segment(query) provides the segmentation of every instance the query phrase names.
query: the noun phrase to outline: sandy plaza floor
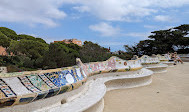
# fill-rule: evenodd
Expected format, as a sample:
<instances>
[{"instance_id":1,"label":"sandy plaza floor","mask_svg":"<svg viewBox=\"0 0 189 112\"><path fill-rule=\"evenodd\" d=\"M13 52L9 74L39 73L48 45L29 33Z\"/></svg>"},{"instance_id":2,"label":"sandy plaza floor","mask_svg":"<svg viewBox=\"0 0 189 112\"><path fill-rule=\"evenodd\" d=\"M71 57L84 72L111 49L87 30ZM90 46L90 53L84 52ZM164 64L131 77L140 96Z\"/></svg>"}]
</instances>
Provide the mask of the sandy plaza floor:
<instances>
[{"instance_id":1,"label":"sandy plaza floor","mask_svg":"<svg viewBox=\"0 0 189 112\"><path fill-rule=\"evenodd\" d=\"M180 64L180 63L173 67L169 67L167 72L165 73L157 74L153 74L153 80L151 84L147 86L135 88L127 89L114 90L107 92L104 98L105 100L105 105L104 112L189 112L189 62L185 62L184 64Z\"/></svg>"}]
</instances>

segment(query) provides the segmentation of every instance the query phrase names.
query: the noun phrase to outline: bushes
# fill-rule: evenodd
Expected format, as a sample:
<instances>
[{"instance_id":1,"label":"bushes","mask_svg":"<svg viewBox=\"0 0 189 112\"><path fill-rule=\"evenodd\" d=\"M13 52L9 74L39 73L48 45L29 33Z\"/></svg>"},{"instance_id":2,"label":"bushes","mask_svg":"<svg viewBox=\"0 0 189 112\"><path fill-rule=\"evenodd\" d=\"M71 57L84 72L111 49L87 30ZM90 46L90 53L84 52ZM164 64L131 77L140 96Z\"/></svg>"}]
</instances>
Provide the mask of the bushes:
<instances>
[{"instance_id":1,"label":"bushes","mask_svg":"<svg viewBox=\"0 0 189 112\"><path fill-rule=\"evenodd\" d=\"M86 62L103 61L109 59L112 55L106 51L108 50L96 44L89 41L84 42L83 48L77 45L72 43L70 44L66 44L62 42L47 44L44 40L40 38L36 38L32 36L23 34L19 35L18 35L12 30L4 27L0 27L0 36L1 38L0 45L6 47L8 52L12 52L15 56L6 56L0 59L0 64L3 65L9 66L9 71L15 71L30 70L41 69L58 68L63 67L72 66L76 64L76 57L81 58L82 61L86 63Z\"/></svg>"},{"instance_id":2,"label":"bushes","mask_svg":"<svg viewBox=\"0 0 189 112\"><path fill-rule=\"evenodd\" d=\"M6 35L4 35L0 30L0 45L7 48L8 47L9 47L11 39L7 38Z\"/></svg>"},{"instance_id":3,"label":"bushes","mask_svg":"<svg viewBox=\"0 0 189 112\"><path fill-rule=\"evenodd\" d=\"M90 62L103 61L104 61L110 58L112 56L109 52L108 53L106 49L102 47L97 44L93 43L89 41L85 41L83 47L79 50L79 54L81 59L84 63Z\"/></svg>"},{"instance_id":4,"label":"bushes","mask_svg":"<svg viewBox=\"0 0 189 112\"><path fill-rule=\"evenodd\" d=\"M10 72L19 72L24 71L20 68L19 68L15 65L8 65L7 67L7 71Z\"/></svg>"},{"instance_id":5,"label":"bushes","mask_svg":"<svg viewBox=\"0 0 189 112\"><path fill-rule=\"evenodd\" d=\"M44 65L46 69L46 67L49 68L53 68L60 67L71 66L76 64L75 59L75 58L79 57L79 55L78 51L75 50L71 48L67 47L63 44L59 43L51 43L49 46L49 50L44 57Z\"/></svg>"}]
</instances>

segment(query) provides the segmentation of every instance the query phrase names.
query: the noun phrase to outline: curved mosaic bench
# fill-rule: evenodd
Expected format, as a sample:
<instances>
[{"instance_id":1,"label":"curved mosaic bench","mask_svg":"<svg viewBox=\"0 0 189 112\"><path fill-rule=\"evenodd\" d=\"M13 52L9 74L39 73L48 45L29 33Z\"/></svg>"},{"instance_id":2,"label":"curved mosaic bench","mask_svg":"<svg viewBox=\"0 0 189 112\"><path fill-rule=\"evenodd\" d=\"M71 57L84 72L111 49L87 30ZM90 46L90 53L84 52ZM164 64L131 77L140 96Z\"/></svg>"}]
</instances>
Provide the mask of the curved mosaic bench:
<instances>
[{"instance_id":1,"label":"curved mosaic bench","mask_svg":"<svg viewBox=\"0 0 189 112\"><path fill-rule=\"evenodd\" d=\"M101 62L97 62L85 63L83 64L80 59L76 59L77 64L81 69L85 71L85 73L89 76L102 73L115 72L121 72L137 70L141 69L142 67L140 60L133 60L127 61L114 56L111 57L111 58L106 61Z\"/></svg>"},{"instance_id":2,"label":"curved mosaic bench","mask_svg":"<svg viewBox=\"0 0 189 112\"><path fill-rule=\"evenodd\" d=\"M162 64L165 64L169 66L167 67L173 67L174 61L171 62L169 61L170 57L169 58L167 54L166 54L163 56L159 54L155 56L158 57L158 58Z\"/></svg>"},{"instance_id":3,"label":"curved mosaic bench","mask_svg":"<svg viewBox=\"0 0 189 112\"><path fill-rule=\"evenodd\" d=\"M85 88L89 88L85 92L76 98L71 101L64 104L47 109L46 108L36 111L39 112L44 112L42 111L51 112L57 112L63 110L66 112L73 112L77 111L94 112L94 111L99 112L103 110L103 98L106 92L113 89L130 88L136 87L143 86L150 84L152 81L151 74L152 76L153 72L142 67L140 60L135 60L129 61L123 60L117 57L112 57L108 60L103 62L83 63L78 58L77 61L78 66L83 69L88 76L90 76L87 80L86 85L89 85Z\"/></svg>"},{"instance_id":4,"label":"curved mosaic bench","mask_svg":"<svg viewBox=\"0 0 189 112\"><path fill-rule=\"evenodd\" d=\"M146 55L143 55L142 57L137 60L141 60L141 63L143 66L144 67L151 70L155 73L160 73L167 72L167 70L166 70L168 66L169 65L163 64L161 64L159 59L156 57L150 57Z\"/></svg>"},{"instance_id":5,"label":"curved mosaic bench","mask_svg":"<svg viewBox=\"0 0 189 112\"><path fill-rule=\"evenodd\" d=\"M93 85L91 89L96 88L97 80L101 80L101 83L98 83L102 86L106 82L109 89L123 88L125 85L125 88L143 86L151 83L152 79L151 78L152 72L146 69L142 68L141 60L131 60L129 61L123 60L117 57L112 57L106 61L102 62L82 63L80 59L77 59L77 66L48 70L42 70L29 72L25 72L6 74L1 74L0 83L0 95L1 93L0 102L0 107L1 107L0 111L8 111L6 112L15 111L22 112L29 111L40 111L39 108L45 108L49 107L50 111L52 107L63 106L65 110L67 109L70 110L68 105L74 103L72 102L77 102L77 105L81 100L81 96L85 96L89 91L87 86L91 84ZM99 101L94 101L83 107L79 106L81 110L87 110ZM121 83L116 85L115 82L109 82L107 81L122 80ZM8 106L12 106L8 108L2 108ZM14 75L11 78L10 75ZM86 82L87 80L87 84L83 84ZM79 87L81 89L75 89ZM64 93L64 95L60 94Z\"/></svg>"},{"instance_id":6,"label":"curved mosaic bench","mask_svg":"<svg viewBox=\"0 0 189 112\"><path fill-rule=\"evenodd\" d=\"M179 54L180 58L185 62L189 62L189 54Z\"/></svg>"},{"instance_id":7,"label":"curved mosaic bench","mask_svg":"<svg viewBox=\"0 0 189 112\"><path fill-rule=\"evenodd\" d=\"M141 63L140 65L140 60L128 61L123 60L117 57L112 57L106 61L102 62L86 63L83 64L78 58L77 61L77 66L48 70L43 70L28 72L22 72L18 74L14 73L10 74L1 74L0 85L1 93L0 106L2 109L0 111L19 111L17 112L24 111L32 111L37 110L44 107L49 107L50 108L54 106L53 104L62 106L61 101L64 101L65 98L67 102L64 106L69 104L69 102L74 102L89 90L86 90L87 84L81 86L86 82L87 78L92 81L94 77L99 78L101 77L102 83L101 84L102 86L106 82L111 80L126 79L125 83L126 83L125 88L145 85L151 83L151 77L152 71L144 75L145 71L149 71L142 68ZM98 102L94 102L90 105L84 109L90 108L93 104ZM118 77L117 72L124 73L119 76ZM110 77L105 81L102 77L106 77ZM12 106L9 108L3 108L2 107ZM79 90L75 88L81 87ZM114 83L114 90L116 85ZM19 104L26 104L24 105L17 105ZM14 75L11 78L10 75ZM93 83L95 87L96 83ZM108 73L106 75L103 73ZM110 84L108 84L110 88ZM64 93L64 95L60 94ZM116 87L119 88L121 87Z\"/></svg>"},{"instance_id":8,"label":"curved mosaic bench","mask_svg":"<svg viewBox=\"0 0 189 112\"><path fill-rule=\"evenodd\" d=\"M88 85L88 90L83 94L72 101L62 105L56 106L52 108L48 109L43 109L35 112L45 112L43 111L50 112L58 112L62 110L63 110L66 112L77 112L75 111L82 112L100 112L102 111L104 107L103 98L107 91L109 91L115 89L131 88L136 87L144 86L150 84L152 81L152 77L150 76L154 73L153 72L144 68L140 69L142 70L123 72L117 73L107 73L95 75L89 78L91 79L90 82L87 81L86 84L89 83Z\"/></svg>"},{"instance_id":9,"label":"curved mosaic bench","mask_svg":"<svg viewBox=\"0 0 189 112\"><path fill-rule=\"evenodd\" d=\"M5 77L0 79L0 105L1 109L3 107L11 106L19 104L24 104L32 102L38 100L51 97L60 94L70 91L77 88L85 82L87 77L83 72L78 66L72 66L74 67L69 67L58 69L39 71L35 72L35 74L19 74L22 76L12 77Z\"/></svg>"}]
</instances>

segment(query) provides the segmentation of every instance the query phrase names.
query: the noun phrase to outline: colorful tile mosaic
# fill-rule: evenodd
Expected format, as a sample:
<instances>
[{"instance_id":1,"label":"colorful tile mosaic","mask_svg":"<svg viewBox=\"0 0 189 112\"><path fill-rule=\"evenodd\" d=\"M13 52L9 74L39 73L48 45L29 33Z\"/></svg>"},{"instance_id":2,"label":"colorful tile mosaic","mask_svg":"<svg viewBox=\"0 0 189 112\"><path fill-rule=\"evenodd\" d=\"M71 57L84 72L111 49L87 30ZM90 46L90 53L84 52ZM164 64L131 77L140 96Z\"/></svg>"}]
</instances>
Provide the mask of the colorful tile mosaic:
<instances>
[{"instance_id":1,"label":"colorful tile mosaic","mask_svg":"<svg viewBox=\"0 0 189 112\"><path fill-rule=\"evenodd\" d=\"M28 76L22 76L18 77L22 83L26 88L32 92L38 93L36 92L41 92L41 90L33 85L29 80L27 77Z\"/></svg>"},{"instance_id":2,"label":"colorful tile mosaic","mask_svg":"<svg viewBox=\"0 0 189 112\"><path fill-rule=\"evenodd\" d=\"M81 69L80 68L76 68L75 71L78 81L80 81L84 79L84 75L81 73Z\"/></svg>"},{"instance_id":3,"label":"colorful tile mosaic","mask_svg":"<svg viewBox=\"0 0 189 112\"><path fill-rule=\"evenodd\" d=\"M62 71L50 73L45 74L45 76L49 78L55 85L59 87L63 86L67 84L76 83L77 82L76 77L76 75L75 75L73 70L64 70Z\"/></svg>"},{"instance_id":4,"label":"colorful tile mosaic","mask_svg":"<svg viewBox=\"0 0 189 112\"><path fill-rule=\"evenodd\" d=\"M37 75L31 75L27 76L27 77L34 86L38 88L42 91L45 91L51 89L51 87L50 87Z\"/></svg>"},{"instance_id":5,"label":"colorful tile mosaic","mask_svg":"<svg viewBox=\"0 0 189 112\"><path fill-rule=\"evenodd\" d=\"M2 99L6 97L6 96L1 90L0 92L0 99Z\"/></svg>"},{"instance_id":6,"label":"colorful tile mosaic","mask_svg":"<svg viewBox=\"0 0 189 112\"><path fill-rule=\"evenodd\" d=\"M58 86L56 86L43 74L38 76L48 85L48 86L52 88L56 88Z\"/></svg>"},{"instance_id":7,"label":"colorful tile mosaic","mask_svg":"<svg viewBox=\"0 0 189 112\"><path fill-rule=\"evenodd\" d=\"M141 63L145 61L146 62L151 61L155 61L157 60L153 58L149 59L149 57L144 57L144 58L132 61L126 61L114 56L107 60L108 61L99 62L85 63L83 64L80 59L77 59L77 66L67 67L55 69L46 70L42 70L29 72L25 72L17 73L12 76L16 76L18 77L10 77L6 74L2 76L5 77L9 77L0 79L0 107L10 106L14 104L23 104L27 103L41 99L50 97L67 92L79 87L84 84L89 76L92 75L101 73L112 72L123 72L133 70L137 70L142 68ZM16 87L12 81L16 83L17 85L21 86L20 89L16 89ZM18 75L22 75L21 76L17 76ZM13 90L10 88L14 88Z\"/></svg>"},{"instance_id":8,"label":"colorful tile mosaic","mask_svg":"<svg viewBox=\"0 0 189 112\"><path fill-rule=\"evenodd\" d=\"M6 97L15 97L16 95L6 83L1 79L0 80L0 89L4 94ZM2 94L1 93L1 95L2 95Z\"/></svg>"}]
</instances>

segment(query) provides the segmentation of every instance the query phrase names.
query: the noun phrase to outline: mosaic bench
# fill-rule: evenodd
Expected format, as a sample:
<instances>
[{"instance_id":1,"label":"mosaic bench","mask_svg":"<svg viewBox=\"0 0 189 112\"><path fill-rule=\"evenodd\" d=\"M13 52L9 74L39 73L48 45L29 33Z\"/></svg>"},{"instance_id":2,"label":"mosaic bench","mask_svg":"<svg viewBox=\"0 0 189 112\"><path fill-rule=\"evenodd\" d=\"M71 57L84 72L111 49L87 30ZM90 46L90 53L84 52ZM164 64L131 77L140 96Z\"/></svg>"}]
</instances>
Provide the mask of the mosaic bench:
<instances>
[{"instance_id":1,"label":"mosaic bench","mask_svg":"<svg viewBox=\"0 0 189 112\"><path fill-rule=\"evenodd\" d=\"M141 64L144 65L142 66L148 69L153 71L155 73L160 73L167 72L167 70L166 70L168 66L168 65L160 63L160 60L156 57L150 57L146 55L143 55L142 57L137 60L141 60Z\"/></svg>"},{"instance_id":2,"label":"mosaic bench","mask_svg":"<svg viewBox=\"0 0 189 112\"><path fill-rule=\"evenodd\" d=\"M89 76L86 83L88 86L85 88L89 88L84 93L73 100L65 104L53 107L48 109L44 108L36 112L44 112L42 111L51 112L57 112L63 110L67 112L76 112L74 111L82 112L80 111L89 112L100 112L103 110L104 106L103 98L107 91L109 91L115 89L130 88L148 85L152 82L152 77L150 76L154 73L153 72L142 67L140 60L128 60L130 61L123 60L117 57L111 57L109 60L102 62L82 63L80 59L77 59L77 63L86 73Z\"/></svg>"},{"instance_id":3,"label":"mosaic bench","mask_svg":"<svg viewBox=\"0 0 189 112\"><path fill-rule=\"evenodd\" d=\"M27 72L23 72L20 76L10 77L4 77L0 79L0 105L1 109L2 107L11 106L19 104L24 104L32 102L38 100L51 97L77 88L85 82L87 77L83 72L78 66L72 66L74 67L60 68L62 69L47 70L34 72L34 75L32 72L28 74L23 74Z\"/></svg>"},{"instance_id":4,"label":"mosaic bench","mask_svg":"<svg viewBox=\"0 0 189 112\"><path fill-rule=\"evenodd\" d=\"M182 60L182 61L187 62L189 62L189 54L178 54Z\"/></svg>"},{"instance_id":5,"label":"mosaic bench","mask_svg":"<svg viewBox=\"0 0 189 112\"><path fill-rule=\"evenodd\" d=\"M155 56L160 60L160 61L163 65L164 64L168 65L168 67L173 67L174 61L169 61L170 58L171 57L166 54L163 55L163 56L159 54Z\"/></svg>"},{"instance_id":6,"label":"mosaic bench","mask_svg":"<svg viewBox=\"0 0 189 112\"><path fill-rule=\"evenodd\" d=\"M117 57L112 57L106 61L100 62L82 63L80 59L77 59L77 65L75 66L56 69L46 70L42 70L29 72L25 72L11 73L1 74L0 83L0 95L1 93L0 100L0 111L10 112L11 111L25 112L26 111L40 111L46 109L53 109L53 107L64 106L60 108L66 109L70 109L68 105L75 102L79 103L80 99L79 98L84 95L85 97L86 92L90 92L89 90L97 87L87 88L87 84L83 84L87 81L88 85L92 81L94 86L96 86L94 80L101 80L101 85L104 85L105 82L109 90L110 89L136 87L146 85L152 82L151 78L152 72L142 67L141 60L131 60L129 61L123 60ZM81 109L86 110L93 106L98 101L93 101L92 103L88 103L88 106L84 107L76 107ZM113 81L122 80L126 80L121 82L123 83L117 84ZM8 108L4 108L4 107L12 106ZM75 89L79 87L81 89ZM92 92L98 92L97 90ZM64 102L65 104L61 103Z\"/></svg>"}]
</instances>

